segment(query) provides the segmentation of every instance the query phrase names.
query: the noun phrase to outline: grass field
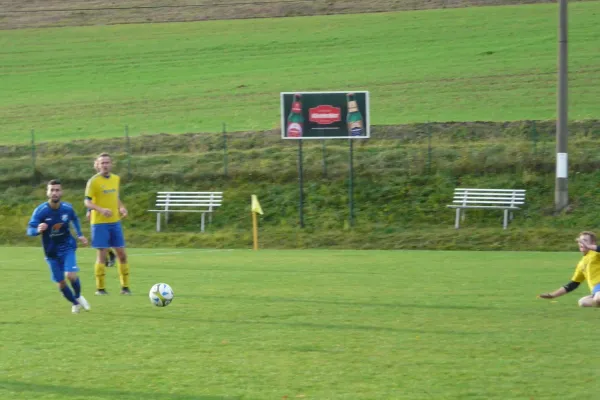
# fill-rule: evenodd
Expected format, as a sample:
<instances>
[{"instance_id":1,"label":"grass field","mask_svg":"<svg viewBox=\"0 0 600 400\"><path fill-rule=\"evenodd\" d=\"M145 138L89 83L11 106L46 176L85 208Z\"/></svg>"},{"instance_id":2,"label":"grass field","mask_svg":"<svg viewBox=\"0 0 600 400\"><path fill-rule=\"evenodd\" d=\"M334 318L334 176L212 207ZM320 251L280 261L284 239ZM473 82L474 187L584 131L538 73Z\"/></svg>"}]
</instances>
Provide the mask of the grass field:
<instances>
[{"instance_id":1,"label":"grass field","mask_svg":"<svg viewBox=\"0 0 600 400\"><path fill-rule=\"evenodd\" d=\"M133 399L148 398L165 400L252 399L587 399L598 387L600 370L593 367L593 343L597 340L598 310L578 309L576 299L588 293L586 288L552 302L537 299L535 294L555 288L567 281L578 258L578 253L333 251L235 251L134 249L130 251L134 297L119 297L116 270L108 269L107 288L113 295L102 298L93 297L92 250L80 249L79 261L84 290L93 307L90 313L71 315L69 306L52 286L39 248L0 248L3 278L17 294L4 296L0 321L2 326L0 396L13 399ZM171 284L176 294L175 302L164 310L152 307L146 294L152 284L163 281Z\"/></svg>"},{"instance_id":2,"label":"grass field","mask_svg":"<svg viewBox=\"0 0 600 400\"><path fill-rule=\"evenodd\" d=\"M557 7L553 5L534 5L298 18L131 25L0 31L2 95L0 99L0 143L28 142L31 129L36 129L38 140L66 140L96 136L120 136L127 123L132 134L163 132L220 132L224 121L230 131L271 129L279 126L279 91L342 90L362 89L371 91L372 124L392 124L428 121L554 119L555 113ZM600 80L600 38L597 21L600 13L600 1L570 5L570 119L597 118L597 90Z\"/></svg>"}]
</instances>

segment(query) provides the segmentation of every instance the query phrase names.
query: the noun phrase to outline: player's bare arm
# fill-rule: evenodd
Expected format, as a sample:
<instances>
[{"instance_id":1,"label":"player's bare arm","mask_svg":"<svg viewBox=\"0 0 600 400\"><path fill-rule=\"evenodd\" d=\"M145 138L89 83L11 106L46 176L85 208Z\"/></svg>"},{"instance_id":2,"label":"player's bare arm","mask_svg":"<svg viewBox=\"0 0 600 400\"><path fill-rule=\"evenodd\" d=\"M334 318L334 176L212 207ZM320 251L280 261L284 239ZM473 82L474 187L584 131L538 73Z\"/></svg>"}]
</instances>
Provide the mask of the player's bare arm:
<instances>
[{"instance_id":1,"label":"player's bare arm","mask_svg":"<svg viewBox=\"0 0 600 400\"><path fill-rule=\"evenodd\" d=\"M38 233L41 233L48 229L48 225L45 223L40 223L37 228Z\"/></svg>"},{"instance_id":2,"label":"player's bare arm","mask_svg":"<svg viewBox=\"0 0 600 400\"><path fill-rule=\"evenodd\" d=\"M538 297L545 299L553 299L564 295L578 288L580 284L580 282L570 281L569 282L560 288L552 292L540 294Z\"/></svg>"},{"instance_id":3,"label":"player's bare arm","mask_svg":"<svg viewBox=\"0 0 600 400\"><path fill-rule=\"evenodd\" d=\"M540 294L539 297L545 299L553 299L564 295L568 293L564 286L552 292Z\"/></svg>"},{"instance_id":4,"label":"player's bare arm","mask_svg":"<svg viewBox=\"0 0 600 400\"><path fill-rule=\"evenodd\" d=\"M94 210L98 212L106 217L110 217L113 215L112 214L111 210L100 207L94 204L91 200L86 198L84 201L85 206L89 209Z\"/></svg>"},{"instance_id":5,"label":"player's bare arm","mask_svg":"<svg viewBox=\"0 0 600 400\"><path fill-rule=\"evenodd\" d=\"M122 201L119 198L119 211L122 217L126 217L128 213L126 208Z\"/></svg>"}]
</instances>

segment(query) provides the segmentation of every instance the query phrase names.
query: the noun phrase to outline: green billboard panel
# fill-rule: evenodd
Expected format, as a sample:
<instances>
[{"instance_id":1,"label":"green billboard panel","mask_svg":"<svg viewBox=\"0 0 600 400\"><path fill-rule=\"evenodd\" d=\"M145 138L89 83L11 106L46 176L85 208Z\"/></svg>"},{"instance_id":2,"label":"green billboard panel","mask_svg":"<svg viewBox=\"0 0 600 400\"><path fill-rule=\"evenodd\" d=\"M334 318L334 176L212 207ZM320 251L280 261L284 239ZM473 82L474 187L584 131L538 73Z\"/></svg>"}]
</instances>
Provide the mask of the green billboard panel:
<instances>
[{"instance_id":1,"label":"green billboard panel","mask_svg":"<svg viewBox=\"0 0 600 400\"><path fill-rule=\"evenodd\" d=\"M348 92L281 92L281 130L283 139L364 139L370 137L369 99L367 91L352 91Z\"/></svg>"}]
</instances>

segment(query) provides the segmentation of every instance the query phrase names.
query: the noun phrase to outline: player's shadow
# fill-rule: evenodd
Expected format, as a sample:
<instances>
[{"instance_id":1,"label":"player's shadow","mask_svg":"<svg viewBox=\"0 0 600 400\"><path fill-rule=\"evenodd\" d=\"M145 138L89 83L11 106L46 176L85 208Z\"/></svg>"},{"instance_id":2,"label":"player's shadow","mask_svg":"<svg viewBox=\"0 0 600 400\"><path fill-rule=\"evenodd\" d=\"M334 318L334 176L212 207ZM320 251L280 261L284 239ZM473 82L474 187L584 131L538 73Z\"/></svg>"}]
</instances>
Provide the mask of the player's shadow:
<instances>
[{"instance_id":1,"label":"player's shadow","mask_svg":"<svg viewBox=\"0 0 600 400\"><path fill-rule=\"evenodd\" d=\"M25 395L29 398L36 398L35 394L48 394L59 395L64 398L68 398L74 396L86 398L97 398L127 400L137 400L145 398L159 400L241 400L243 397L235 396L206 396L162 393L154 391L150 392L140 392L103 388L85 388L65 386L57 386L45 384L29 383L4 380L0 379L0 390L5 390Z\"/></svg>"}]
</instances>

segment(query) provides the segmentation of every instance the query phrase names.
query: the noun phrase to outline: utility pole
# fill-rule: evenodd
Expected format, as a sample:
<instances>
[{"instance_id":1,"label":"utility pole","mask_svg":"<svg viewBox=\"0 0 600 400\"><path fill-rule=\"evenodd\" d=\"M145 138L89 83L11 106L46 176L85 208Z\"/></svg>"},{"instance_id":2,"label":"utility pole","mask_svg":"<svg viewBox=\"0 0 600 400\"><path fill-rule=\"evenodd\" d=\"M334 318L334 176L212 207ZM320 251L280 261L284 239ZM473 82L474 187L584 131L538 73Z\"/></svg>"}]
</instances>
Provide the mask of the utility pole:
<instances>
[{"instance_id":1,"label":"utility pole","mask_svg":"<svg viewBox=\"0 0 600 400\"><path fill-rule=\"evenodd\" d=\"M556 164L555 207L556 212L563 210L568 204L568 163L567 146L568 130L567 126L568 116L568 90L567 53L568 49L567 34L567 8L568 0L559 0L559 35L558 76L557 107L556 151L557 153Z\"/></svg>"}]
</instances>

